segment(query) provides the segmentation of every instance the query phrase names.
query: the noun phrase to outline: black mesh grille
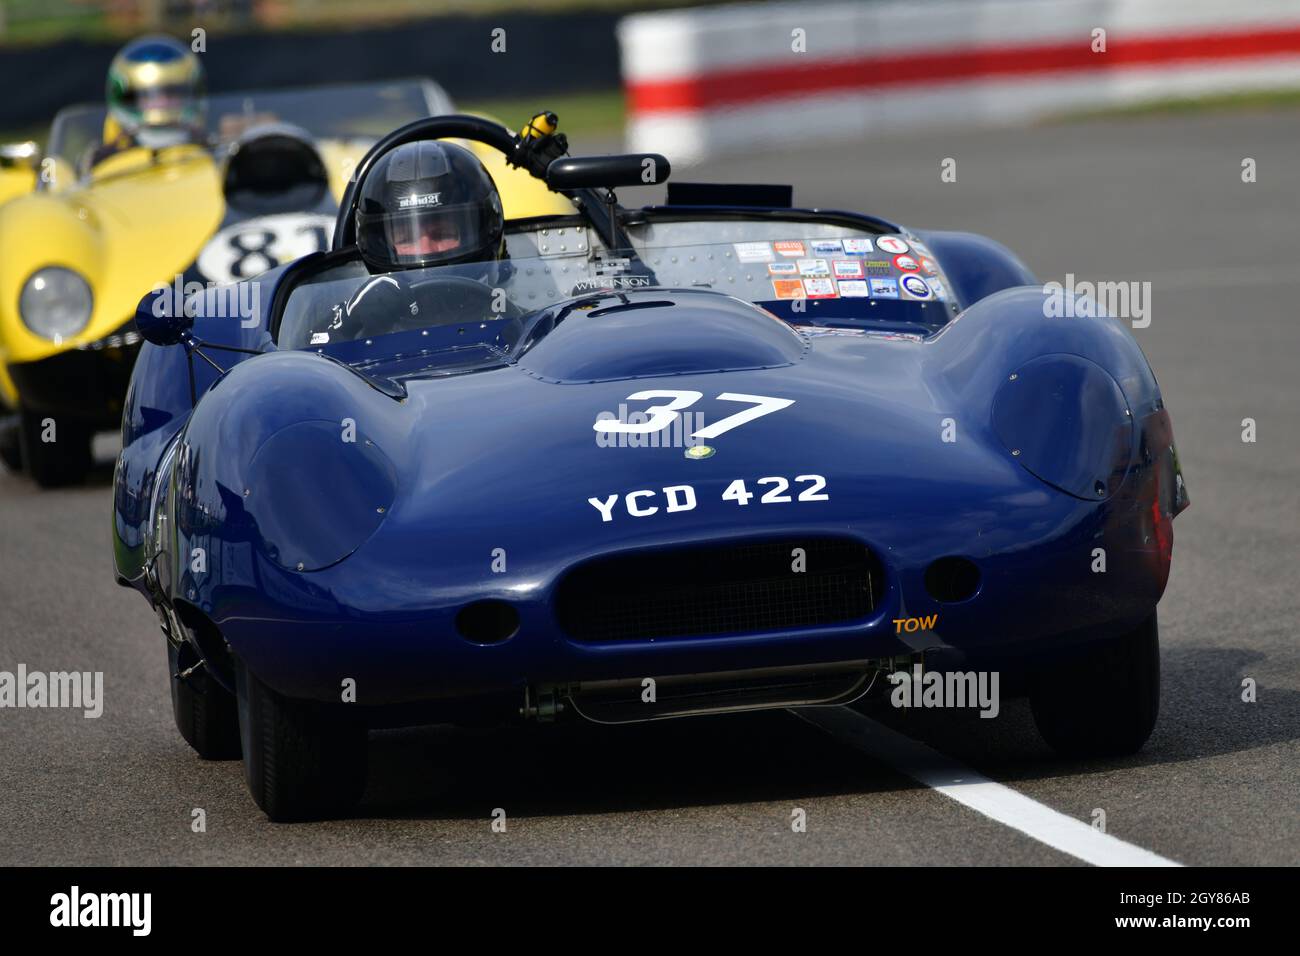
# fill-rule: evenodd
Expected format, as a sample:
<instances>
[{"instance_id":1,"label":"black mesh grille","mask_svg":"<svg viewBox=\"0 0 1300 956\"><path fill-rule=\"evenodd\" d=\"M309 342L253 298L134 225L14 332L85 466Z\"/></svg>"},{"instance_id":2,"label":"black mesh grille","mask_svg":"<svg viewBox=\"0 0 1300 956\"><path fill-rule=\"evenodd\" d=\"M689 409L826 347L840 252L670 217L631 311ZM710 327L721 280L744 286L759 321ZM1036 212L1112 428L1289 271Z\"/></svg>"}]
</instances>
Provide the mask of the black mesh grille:
<instances>
[{"instance_id":1,"label":"black mesh grille","mask_svg":"<svg viewBox=\"0 0 1300 956\"><path fill-rule=\"evenodd\" d=\"M870 615L879 597L882 579L878 563L863 544L843 538L790 538L752 543L725 543L620 555L590 562L573 570L561 581L557 593L557 611L562 629L576 641L595 642L695 636L699 637L793 629L853 621ZM805 571L793 571L796 547L804 550Z\"/></svg>"}]
</instances>

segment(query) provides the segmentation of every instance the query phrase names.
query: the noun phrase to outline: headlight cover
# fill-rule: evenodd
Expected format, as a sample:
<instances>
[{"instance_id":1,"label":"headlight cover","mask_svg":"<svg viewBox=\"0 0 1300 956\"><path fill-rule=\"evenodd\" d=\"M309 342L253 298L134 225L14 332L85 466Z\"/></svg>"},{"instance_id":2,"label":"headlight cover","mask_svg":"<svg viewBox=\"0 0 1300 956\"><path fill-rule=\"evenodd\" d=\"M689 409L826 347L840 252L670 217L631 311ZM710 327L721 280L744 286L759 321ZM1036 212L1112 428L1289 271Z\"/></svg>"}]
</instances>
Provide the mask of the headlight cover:
<instances>
[{"instance_id":1,"label":"headlight cover","mask_svg":"<svg viewBox=\"0 0 1300 956\"><path fill-rule=\"evenodd\" d=\"M256 450L246 470L247 491L242 500L260 535L263 552L284 569L315 572L343 560L370 538L389 512L396 494L396 470L378 446L359 435L356 442L342 442L338 421L311 420L290 425L273 434Z\"/></svg>"},{"instance_id":2,"label":"headlight cover","mask_svg":"<svg viewBox=\"0 0 1300 956\"><path fill-rule=\"evenodd\" d=\"M1019 464L1039 479L1073 496L1092 501L1108 499L1121 486L1130 465L1134 446L1134 422L1125 395L1113 377L1099 365L1073 354L1053 354L1037 358L1021 366L1004 382L994 398L992 423L1000 440Z\"/></svg>"},{"instance_id":3,"label":"headlight cover","mask_svg":"<svg viewBox=\"0 0 1300 956\"><path fill-rule=\"evenodd\" d=\"M93 303L93 296L89 285L83 277L74 271L63 267L51 266L36 271L24 285L19 298L19 311L24 324L36 334L58 343L84 329L90 320Z\"/></svg>"}]
</instances>

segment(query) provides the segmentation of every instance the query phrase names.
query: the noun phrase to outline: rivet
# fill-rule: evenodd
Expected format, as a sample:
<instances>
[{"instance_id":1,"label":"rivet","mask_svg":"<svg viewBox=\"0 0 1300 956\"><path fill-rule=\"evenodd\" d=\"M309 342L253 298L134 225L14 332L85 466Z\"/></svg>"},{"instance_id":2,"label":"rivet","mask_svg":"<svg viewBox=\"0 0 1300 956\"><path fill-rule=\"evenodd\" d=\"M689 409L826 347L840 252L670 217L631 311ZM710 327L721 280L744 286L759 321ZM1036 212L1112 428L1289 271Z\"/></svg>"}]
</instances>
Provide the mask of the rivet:
<instances>
[{"instance_id":1,"label":"rivet","mask_svg":"<svg viewBox=\"0 0 1300 956\"><path fill-rule=\"evenodd\" d=\"M305 567L304 562L298 562L296 567L298 571L303 571Z\"/></svg>"},{"instance_id":2,"label":"rivet","mask_svg":"<svg viewBox=\"0 0 1300 956\"><path fill-rule=\"evenodd\" d=\"M1018 374L1016 373L1012 373L1009 377L1009 381L1014 381L1018 379Z\"/></svg>"},{"instance_id":3,"label":"rivet","mask_svg":"<svg viewBox=\"0 0 1300 956\"><path fill-rule=\"evenodd\" d=\"M383 507L379 507L375 510L380 514L384 514L386 509Z\"/></svg>"},{"instance_id":4,"label":"rivet","mask_svg":"<svg viewBox=\"0 0 1300 956\"><path fill-rule=\"evenodd\" d=\"M1013 449L1011 453L1012 453L1013 457L1017 457L1020 456L1021 452L1019 449Z\"/></svg>"}]
</instances>

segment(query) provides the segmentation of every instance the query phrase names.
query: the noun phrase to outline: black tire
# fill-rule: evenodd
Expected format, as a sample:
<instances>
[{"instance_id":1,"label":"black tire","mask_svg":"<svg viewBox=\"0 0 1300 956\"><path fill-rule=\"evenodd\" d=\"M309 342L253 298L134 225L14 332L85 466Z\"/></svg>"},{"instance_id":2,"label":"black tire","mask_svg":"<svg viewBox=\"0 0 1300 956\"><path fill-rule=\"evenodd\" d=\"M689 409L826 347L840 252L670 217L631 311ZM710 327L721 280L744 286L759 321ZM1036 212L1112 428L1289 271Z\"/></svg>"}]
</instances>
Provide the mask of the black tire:
<instances>
[{"instance_id":1,"label":"black tire","mask_svg":"<svg viewBox=\"0 0 1300 956\"><path fill-rule=\"evenodd\" d=\"M201 758L208 760L232 760L241 757L241 748L236 697L212 677L205 668L199 668L182 681L176 675L198 662L198 655L187 645L179 649L168 643L168 659L173 715L180 734Z\"/></svg>"},{"instance_id":2,"label":"black tire","mask_svg":"<svg viewBox=\"0 0 1300 956\"><path fill-rule=\"evenodd\" d=\"M1157 719L1160 693L1158 623L1154 611L1149 619L1132 632L1040 671L1036 676L1030 695L1031 708L1040 734L1057 753L1069 757L1114 757L1138 752L1150 735Z\"/></svg>"},{"instance_id":3,"label":"black tire","mask_svg":"<svg viewBox=\"0 0 1300 956\"><path fill-rule=\"evenodd\" d=\"M237 661L238 710L246 781L255 802L274 823L347 816L356 806L364 790L367 765L367 733L364 724L346 713L347 704L329 705L292 700L279 695Z\"/></svg>"},{"instance_id":4,"label":"black tire","mask_svg":"<svg viewBox=\"0 0 1300 956\"><path fill-rule=\"evenodd\" d=\"M42 441L44 419L53 417L23 409L20 418L20 439L23 469L42 487L51 488L76 484L83 481L93 465L92 451L93 429L86 424L69 419L55 419L55 441Z\"/></svg>"},{"instance_id":5,"label":"black tire","mask_svg":"<svg viewBox=\"0 0 1300 956\"><path fill-rule=\"evenodd\" d=\"M16 415L12 417L11 423L0 425L0 459L9 470L16 472L22 471L22 462L20 426Z\"/></svg>"}]
</instances>

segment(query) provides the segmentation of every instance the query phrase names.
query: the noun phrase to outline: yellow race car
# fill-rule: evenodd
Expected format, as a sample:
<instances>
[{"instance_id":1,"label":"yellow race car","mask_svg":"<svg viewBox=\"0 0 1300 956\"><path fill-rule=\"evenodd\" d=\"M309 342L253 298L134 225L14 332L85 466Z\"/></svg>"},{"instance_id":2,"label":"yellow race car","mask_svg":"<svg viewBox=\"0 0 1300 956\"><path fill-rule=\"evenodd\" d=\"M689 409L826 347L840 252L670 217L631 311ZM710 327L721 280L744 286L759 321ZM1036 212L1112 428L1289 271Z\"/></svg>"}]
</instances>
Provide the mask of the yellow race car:
<instances>
[{"instance_id":1,"label":"yellow race car","mask_svg":"<svg viewBox=\"0 0 1300 956\"><path fill-rule=\"evenodd\" d=\"M92 467L91 444L94 432L118 427L127 384L139 342L131 321L141 296L154 287L193 289L247 278L330 244L337 204L357 162L379 136L412 120L453 111L444 91L427 79L208 96L206 113L207 142L152 149L138 146L112 151L115 133L103 107L70 107L56 115L43 156L28 143L0 148L0 456L10 468L23 468L43 487L79 482ZM570 202L521 170L506 167L499 152L476 148L498 185L508 219L572 212Z\"/></svg>"}]
</instances>

